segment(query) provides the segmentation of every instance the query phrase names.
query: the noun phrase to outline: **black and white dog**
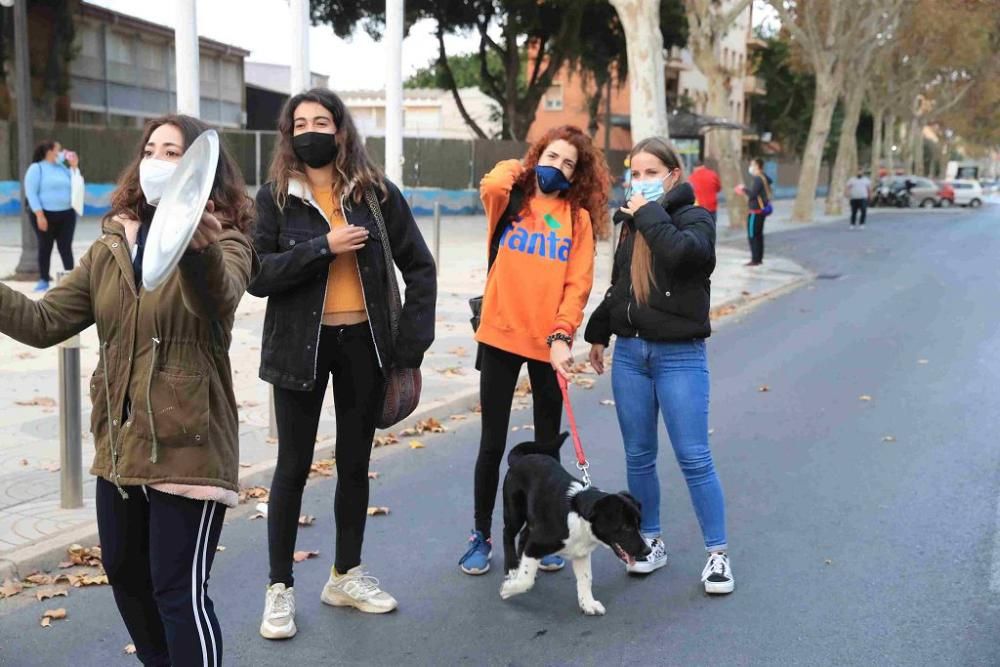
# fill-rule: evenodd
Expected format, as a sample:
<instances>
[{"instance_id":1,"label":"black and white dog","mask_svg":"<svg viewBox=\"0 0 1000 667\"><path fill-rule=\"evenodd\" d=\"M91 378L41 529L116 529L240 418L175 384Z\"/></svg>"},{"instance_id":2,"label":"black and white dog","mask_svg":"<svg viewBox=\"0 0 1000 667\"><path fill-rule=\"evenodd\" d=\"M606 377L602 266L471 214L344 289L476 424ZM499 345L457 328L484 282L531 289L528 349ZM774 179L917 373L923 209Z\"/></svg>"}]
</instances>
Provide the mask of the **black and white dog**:
<instances>
[{"instance_id":1,"label":"black and white dog","mask_svg":"<svg viewBox=\"0 0 1000 667\"><path fill-rule=\"evenodd\" d=\"M504 556L507 575L499 594L504 599L529 591L534 584L541 557L557 554L571 561L577 584L579 608L587 615L604 615L605 607L592 594L591 553L602 544L612 549L626 564L649 554L650 550L640 534L640 504L628 493L607 493L593 487L587 488L564 469L556 457L568 434L563 432L553 443L528 442L517 445L508 456L509 469L504 480ZM520 537L515 549L515 538Z\"/></svg>"}]
</instances>

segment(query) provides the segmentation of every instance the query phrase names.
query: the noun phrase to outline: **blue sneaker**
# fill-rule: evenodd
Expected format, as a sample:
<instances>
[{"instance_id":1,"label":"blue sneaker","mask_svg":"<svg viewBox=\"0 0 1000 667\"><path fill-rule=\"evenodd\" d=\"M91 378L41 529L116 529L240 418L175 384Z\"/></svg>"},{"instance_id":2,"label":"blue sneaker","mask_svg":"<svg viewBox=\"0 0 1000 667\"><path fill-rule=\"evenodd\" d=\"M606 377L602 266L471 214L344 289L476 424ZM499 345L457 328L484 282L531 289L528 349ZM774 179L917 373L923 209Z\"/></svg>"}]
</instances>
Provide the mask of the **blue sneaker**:
<instances>
[{"instance_id":1,"label":"blue sneaker","mask_svg":"<svg viewBox=\"0 0 1000 667\"><path fill-rule=\"evenodd\" d=\"M43 292L48 290L50 285L48 281L44 280L40 280L35 286L34 291L39 292Z\"/></svg>"},{"instance_id":2,"label":"blue sneaker","mask_svg":"<svg viewBox=\"0 0 1000 667\"><path fill-rule=\"evenodd\" d=\"M565 565L565 560L558 555L552 554L542 558L539 565L539 569L548 572L553 572L561 570Z\"/></svg>"},{"instance_id":3,"label":"blue sneaker","mask_svg":"<svg viewBox=\"0 0 1000 667\"><path fill-rule=\"evenodd\" d=\"M469 547L459 562L462 571L467 574L474 575L482 575L489 571L492 552L492 540L484 537L481 532L473 530L469 542Z\"/></svg>"}]
</instances>

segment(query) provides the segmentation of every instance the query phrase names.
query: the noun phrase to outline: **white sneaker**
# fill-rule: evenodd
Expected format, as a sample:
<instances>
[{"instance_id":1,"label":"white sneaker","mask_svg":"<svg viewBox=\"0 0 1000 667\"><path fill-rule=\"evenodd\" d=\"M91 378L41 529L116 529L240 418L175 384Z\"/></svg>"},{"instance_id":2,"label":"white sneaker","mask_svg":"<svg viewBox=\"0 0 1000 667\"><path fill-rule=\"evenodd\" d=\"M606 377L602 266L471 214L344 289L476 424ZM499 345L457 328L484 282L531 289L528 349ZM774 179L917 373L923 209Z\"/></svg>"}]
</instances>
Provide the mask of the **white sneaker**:
<instances>
[{"instance_id":1,"label":"white sneaker","mask_svg":"<svg viewBox=\"0 0 1000 667\"><path fill-rule=\"evenodd\" d=\"M268 587L265 599L265 608L260 629L261 636L268 639L284 639L293 637L296 633L297 629L294 621L295 607L294 588L286 588L284 584L277 583Z\"/></svg>"},{"instance_id":2,"label":"white sneaker","mask_svg":"<svg viewBox=\"0 0 1000 667\"><path fill-rule=\"evenodd\" d=\"M665 544L661 538L644 538L651 551L649 555L642 559L636 559L634 563L626 566L627 572L637 574L648 574L666 565L668 560L668 556Z\"/></svg>"},{"instance_id":3,"label":"white sneaker","mask_svg":"<svg viewBox=\"0 0 1000 667\"><path fill-rule=\"evenodd\" d=\"M378 579L368 575L360 564L343 575L337 575L335 569L331 567L331 574L321 594L321 602L333 606L350 606L367 613L385 613L393 611L398 605L396 599L386 592L380 589Z\"/></svg>"},{"instance_id":4,"label":"white sneaker","mask_svg":"<svg viewBox=\"0 0 1000 667\"><path fill-rule=\"evenodd\" d=\"M734 581L727 553L714 553L709 556L708 561L702 573L702 580L707 594L728 594L734 590Z\"/></svg>"}]
</instances>

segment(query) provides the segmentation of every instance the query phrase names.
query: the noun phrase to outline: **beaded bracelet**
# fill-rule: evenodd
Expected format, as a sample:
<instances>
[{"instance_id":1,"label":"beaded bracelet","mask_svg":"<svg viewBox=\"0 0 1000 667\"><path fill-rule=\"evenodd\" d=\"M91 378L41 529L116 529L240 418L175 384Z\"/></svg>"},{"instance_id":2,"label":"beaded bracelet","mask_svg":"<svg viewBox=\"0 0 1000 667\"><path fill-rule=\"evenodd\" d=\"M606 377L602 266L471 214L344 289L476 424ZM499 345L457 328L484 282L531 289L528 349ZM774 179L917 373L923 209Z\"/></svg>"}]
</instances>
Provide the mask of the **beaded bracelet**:
<instances>
[{"instance_id":1,"label":"beaded bracelet","mask_svg":"<svg viewBox=\"0 0 1000 667\"><path fill-rule=\"evenodd\" d=\"M547 337L546 340L547 345L550 347L552 346L553 342L557 340L565 342L567 345L572 346L573 341L572 337L562 332L555 332Z\"/></svg>"}]
</instances>

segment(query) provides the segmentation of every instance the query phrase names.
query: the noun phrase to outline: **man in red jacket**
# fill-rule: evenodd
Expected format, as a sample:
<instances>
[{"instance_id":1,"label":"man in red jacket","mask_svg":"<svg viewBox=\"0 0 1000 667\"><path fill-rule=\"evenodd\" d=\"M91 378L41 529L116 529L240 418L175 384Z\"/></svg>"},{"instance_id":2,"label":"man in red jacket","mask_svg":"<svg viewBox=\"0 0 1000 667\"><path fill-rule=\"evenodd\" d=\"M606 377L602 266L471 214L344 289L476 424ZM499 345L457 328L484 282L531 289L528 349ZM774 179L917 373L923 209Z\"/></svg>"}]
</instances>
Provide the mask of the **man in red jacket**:
<instances>
[{"instance_id":1,"label":"man in red jacket","mask_svg":"<svg viewBox=\"0 0 1000 667\"><path fill-rule=\"evenodd\" d=\"M715 161L709 158L697 161L695 169L691 173L688 180L694 190L696 199L696 205L703 207L711 213L713 220L717 220L718 194L722 188L718 173L713 169Z\"/></svg>"}]
</instances>

